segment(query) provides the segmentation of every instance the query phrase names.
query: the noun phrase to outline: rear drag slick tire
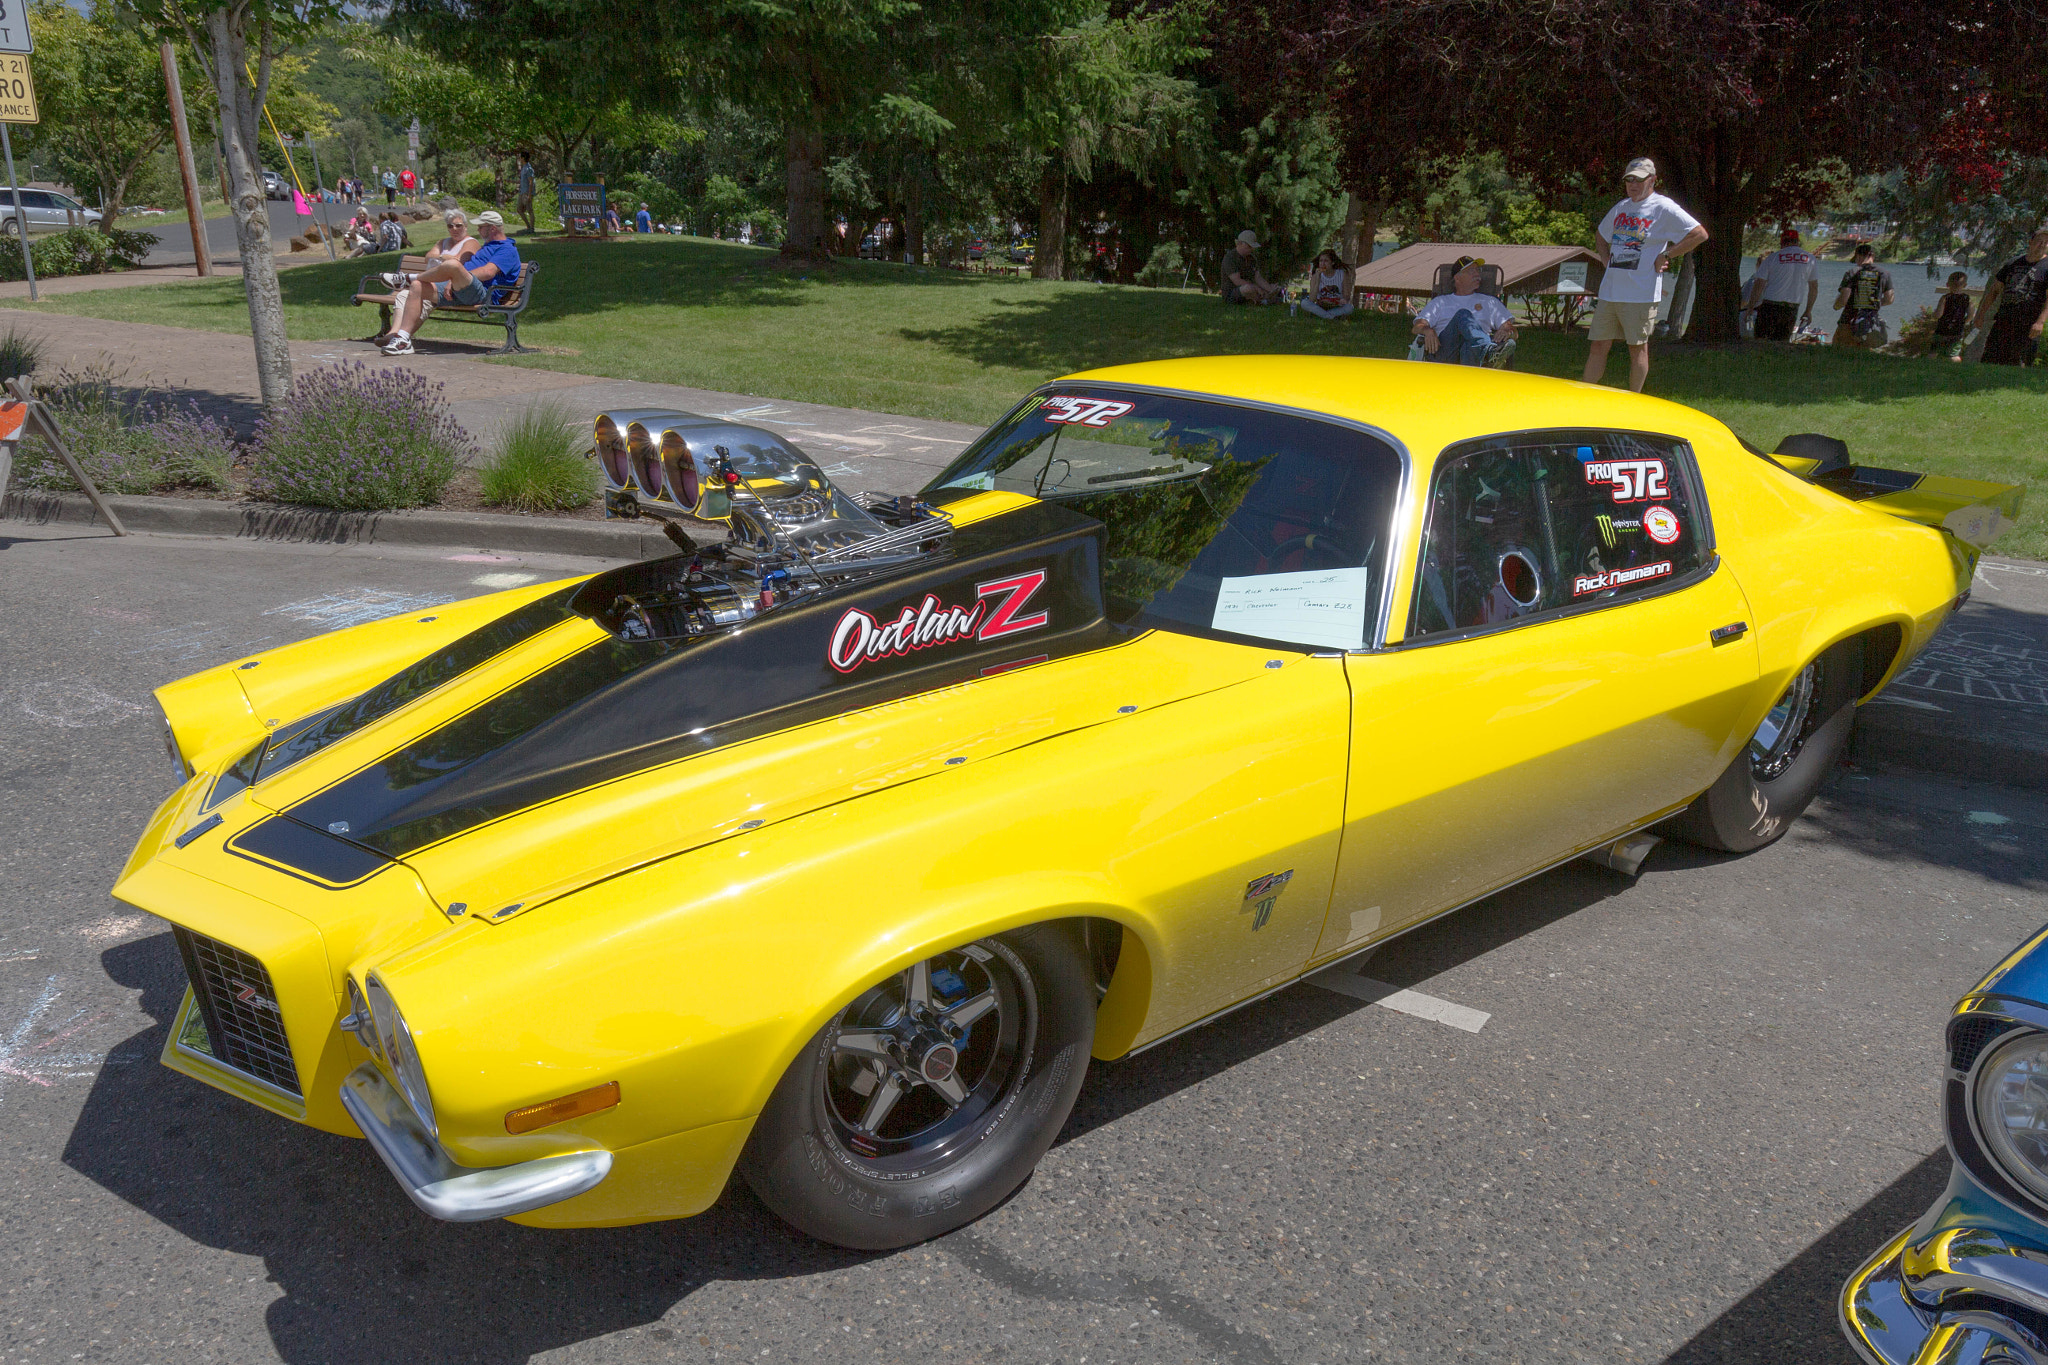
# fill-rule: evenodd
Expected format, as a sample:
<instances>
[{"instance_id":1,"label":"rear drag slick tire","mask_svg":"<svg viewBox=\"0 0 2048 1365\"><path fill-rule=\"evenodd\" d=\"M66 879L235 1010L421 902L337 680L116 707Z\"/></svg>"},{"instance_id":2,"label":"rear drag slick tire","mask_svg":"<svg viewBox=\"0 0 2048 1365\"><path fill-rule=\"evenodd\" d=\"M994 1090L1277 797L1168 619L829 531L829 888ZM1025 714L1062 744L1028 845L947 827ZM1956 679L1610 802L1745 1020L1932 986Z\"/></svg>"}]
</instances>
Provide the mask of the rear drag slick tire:
<instances>
[{"instance_id":1,"label":"rear drag slick tire","mask_svg":"<svg viewBox=\"0 0 2048 1365\"><path fill-rule=\"evenodd\" d=\"M917 964L861 994L806 1044L779 1082L751 1134L738 1169L751 1188L778 1217L819 1240L856 1250L887 1250L926 1241L973 1221L1000 1204L1028 1178L1072 1110L1090 1058L1095 1010L1093 974L1079 934L1062 925L1043 925L964 945Z\"/></svg>"},{"instance_id":2,"label":"rear drag slick tire","mask_svg":"<svg viewBox=\"0 0 2048 1365\"><path fill-rule=\"evenodd\" d=\"M1665 833L1696 845L1731 853L1751 852L1776 841L1805 810L1847 747L1855 717L1854 702L1862 686L1864 651L1860 636L1833 645L1798 673L1759 729L1714 785L1661 827Z\"/></svg>"}]
</instances>

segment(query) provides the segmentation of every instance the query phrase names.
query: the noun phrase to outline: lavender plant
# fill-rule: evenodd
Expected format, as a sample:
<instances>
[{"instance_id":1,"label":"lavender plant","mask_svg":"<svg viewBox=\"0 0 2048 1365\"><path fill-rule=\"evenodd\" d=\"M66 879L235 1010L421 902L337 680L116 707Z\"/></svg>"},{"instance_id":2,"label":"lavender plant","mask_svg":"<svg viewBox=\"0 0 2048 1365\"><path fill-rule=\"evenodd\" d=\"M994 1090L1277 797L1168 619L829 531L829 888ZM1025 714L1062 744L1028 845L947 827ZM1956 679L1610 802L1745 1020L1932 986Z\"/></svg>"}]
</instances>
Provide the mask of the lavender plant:
<instances>
[{"instance_id":1,"label":"lavender plant","mask_svg":"<svg viewBox=\"0 0 2048 1365\"><path fill-rule=\"evenodd\" d=\"M79 370L62 370L36 388L75 459L100 491L126 494L158 492L183 487L225 490L236 452L232 430L190 404L179 407L146 380L134 386L104 358ZM54 454L37 441L26 444L19 477L25 486L56 491L78 491L77 484Z\"/></svg>"},{"instance_id":2,"label":"lavender plant","mask_svg":"<svg viewBox=\"0 0 2048 1365\"><path fill-rule=\"evenodd\" d=\"M259 420L251 450L251 491L277 501L349 510L378 510L419 506L435 502L475 446L449 410L440 385L403 366L373 369L359 362L324 367L298 378L290 395Z\"/></svg>"}]
</instances>

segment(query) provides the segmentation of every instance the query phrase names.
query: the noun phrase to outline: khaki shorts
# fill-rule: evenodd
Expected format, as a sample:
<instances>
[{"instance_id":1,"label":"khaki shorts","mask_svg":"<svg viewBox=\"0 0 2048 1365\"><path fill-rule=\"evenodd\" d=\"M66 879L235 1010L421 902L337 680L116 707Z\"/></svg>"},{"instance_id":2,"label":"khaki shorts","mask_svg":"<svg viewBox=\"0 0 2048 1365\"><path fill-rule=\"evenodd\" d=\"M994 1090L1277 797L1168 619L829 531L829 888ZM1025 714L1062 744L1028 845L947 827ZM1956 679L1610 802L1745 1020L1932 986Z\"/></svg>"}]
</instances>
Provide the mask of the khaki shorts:
<instances>
[{"instance_id":1,"label":"khaki shorts","mask_svg":"<svg viewBox=\"0 0 2048 1365\"><path fill-rule=\"evenodd\" d=\"M1630 345L1646 345L1650 341L1656 318L1657 304L1650 302L1619 302L1602 299L1598 301L1590 321L1588 337L1590 341L1622 341Z\"/></svg>"}]
</instances>

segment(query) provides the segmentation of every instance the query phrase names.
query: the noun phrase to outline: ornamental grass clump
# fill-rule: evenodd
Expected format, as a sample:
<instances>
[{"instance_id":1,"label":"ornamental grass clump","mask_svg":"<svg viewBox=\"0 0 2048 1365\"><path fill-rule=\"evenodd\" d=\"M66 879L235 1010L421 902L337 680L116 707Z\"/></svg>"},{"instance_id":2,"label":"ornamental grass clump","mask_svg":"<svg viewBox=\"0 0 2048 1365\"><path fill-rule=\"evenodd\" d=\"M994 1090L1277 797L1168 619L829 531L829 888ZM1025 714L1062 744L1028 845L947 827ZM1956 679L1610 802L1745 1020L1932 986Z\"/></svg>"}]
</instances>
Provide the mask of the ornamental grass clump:
<instances>
[{"instance_id":1,"label":"ornamental grass clump","mask_svg":"<svg viewBox=\"0 0 2048 1365\"><path fill-rule=\"evenodd\" d=\"M581 448L588 442L574 413L560 402L543 401L518 414L499 432L492 457L480 474L485 503L536 512L585 506L596 496L597 472Z\"/></svg>"},{"instance_id":2,"label":"ornamental grass clump","mask_svg":"<svg viewBox=\"0 0 2048 1365\"><path fill-rule=\"evenodd\" d=\"M202 414L195 405L176 406L146 381L133 386L104 359L81 370L62 370L36 388L73 457L100 492L142 494L188 488L226 490L236 450L232 431L224 424ZM38 440L25 445L20 477L25 486L51 491L82 491L60 460Z\"/></svg>"},{"instance_id":3,"label":"ornamental grass clump","mask_svg":"<svg viewBox=\"0 0 2048 1365\"><path fill-rule=\"evenodd\" d=\"M421 506L436 502L465 459L475 452L473 442L450 412L439 385L404 367L374 369L355 363L324 367L298 378L290 395L260 419L251 449L251 490L259 496L282 502L347 510L380 510Z\"/></svg>"}]
</instances>

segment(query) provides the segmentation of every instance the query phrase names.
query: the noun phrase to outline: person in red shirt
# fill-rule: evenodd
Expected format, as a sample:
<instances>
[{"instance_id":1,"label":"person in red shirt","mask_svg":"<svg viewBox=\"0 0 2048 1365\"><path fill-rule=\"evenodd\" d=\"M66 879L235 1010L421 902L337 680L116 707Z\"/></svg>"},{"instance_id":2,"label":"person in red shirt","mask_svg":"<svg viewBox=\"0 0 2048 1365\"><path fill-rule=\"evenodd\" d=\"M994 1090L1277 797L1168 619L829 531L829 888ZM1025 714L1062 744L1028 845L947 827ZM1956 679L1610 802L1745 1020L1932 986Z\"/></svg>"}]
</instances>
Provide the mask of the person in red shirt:
<instances>
[{"instance_id":1,"label":"person in red shirt","mask_svg":"<svg viewBox=\"0 0 2048 1365\"><path fill-rule=\"evenodd\" d=\"M399 186L409 202L416 202L416 194L417 178L411 168L408 167L401 172L399 179Z\"/></svg>"}]
</instances>

